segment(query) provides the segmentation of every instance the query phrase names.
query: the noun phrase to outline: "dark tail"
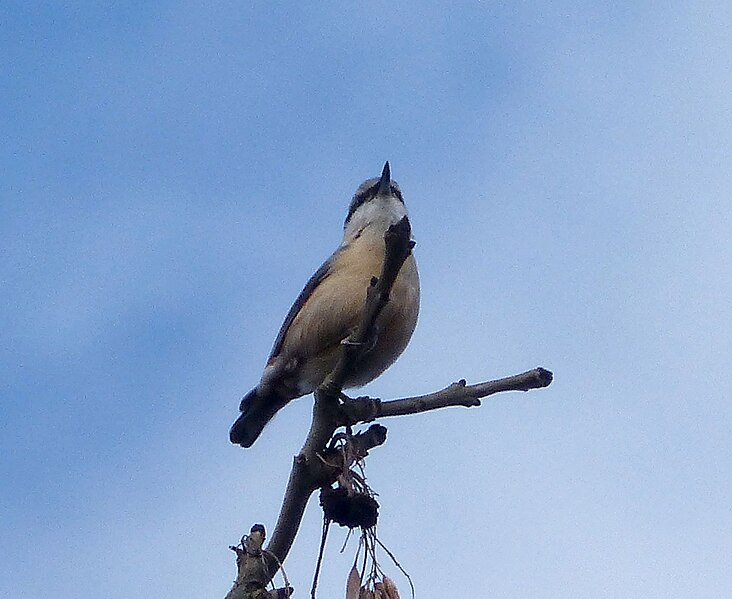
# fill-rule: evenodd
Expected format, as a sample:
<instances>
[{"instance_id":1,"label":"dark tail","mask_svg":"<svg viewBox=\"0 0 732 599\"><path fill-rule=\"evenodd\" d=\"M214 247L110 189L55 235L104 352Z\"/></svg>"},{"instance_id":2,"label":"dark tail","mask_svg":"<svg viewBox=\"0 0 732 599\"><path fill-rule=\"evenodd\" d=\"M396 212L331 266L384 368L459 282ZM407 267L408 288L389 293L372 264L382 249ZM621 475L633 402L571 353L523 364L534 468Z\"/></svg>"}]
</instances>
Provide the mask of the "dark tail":
<instances>
[{"instance_id":1,"label":"dark tail","mask_svg":"<svg viewBox=\"0 0 732 599\"><path fill-rule=\"evenodd\" d=\"M281 408L290 400L273 393L266 395L260 395L255 388L244 397L240 406L241 413L230 429L230 439L233 444L249 447L254 443L266 425Z\"/></svg>"}]
</instances>

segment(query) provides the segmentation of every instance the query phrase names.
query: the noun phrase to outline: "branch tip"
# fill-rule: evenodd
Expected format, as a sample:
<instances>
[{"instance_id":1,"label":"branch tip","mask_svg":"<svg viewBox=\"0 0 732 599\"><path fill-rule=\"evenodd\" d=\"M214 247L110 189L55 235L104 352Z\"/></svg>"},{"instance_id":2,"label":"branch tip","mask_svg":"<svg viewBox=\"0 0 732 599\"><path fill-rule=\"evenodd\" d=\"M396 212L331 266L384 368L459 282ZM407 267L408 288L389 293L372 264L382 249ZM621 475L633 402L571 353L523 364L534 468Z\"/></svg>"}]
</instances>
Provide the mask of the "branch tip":
<instances>
[{"instance_id":1,"label":"branch tip","mask_svg":"<svg viewBox=\"0 0 732 599\"><path fill-rule=\"evenodd\" d=\"M549 386L552 382L554 376L552 372L542 367L537 367L536 369L539 380L542 384L543 387Z\"/></svg>"}]
</instances>

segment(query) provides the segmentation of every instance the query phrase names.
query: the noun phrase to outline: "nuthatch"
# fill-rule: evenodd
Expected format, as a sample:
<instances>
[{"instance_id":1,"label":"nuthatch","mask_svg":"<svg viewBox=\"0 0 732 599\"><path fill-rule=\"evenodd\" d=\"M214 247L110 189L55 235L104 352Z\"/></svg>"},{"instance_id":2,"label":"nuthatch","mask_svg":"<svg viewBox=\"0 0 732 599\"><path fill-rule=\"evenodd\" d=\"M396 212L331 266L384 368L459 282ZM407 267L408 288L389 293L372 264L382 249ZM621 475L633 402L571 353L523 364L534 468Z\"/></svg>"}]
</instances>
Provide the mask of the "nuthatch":
<instances>
[{"instance_id":1,"label":"nuthatch","mask_svg":"<svg viewBox=\"0 0 732 599\"><path fill-rule=\"evenodd\" d=\"M287 315L276 339L259 384L244 397L240 406L241 414L230 429L231 443L250 448L276 412L293 399L313 392L333 369L339 356L340 346L357 326L365 303L367 289L372 278L380 275L385 255L384 233L407 214L399 186L391 179L388 161L380 178L369 179L360 185L351 202L345 222L343 240L340 246L316 272L307 283ZM419 278L414 258L411 254L404 263L390 293L390 299L376 320L374 344L362 357L345 381L345 388L362 386L379 376L394 362L407 346L416 325L419 309Z\"/></svg>"}]
</instances>

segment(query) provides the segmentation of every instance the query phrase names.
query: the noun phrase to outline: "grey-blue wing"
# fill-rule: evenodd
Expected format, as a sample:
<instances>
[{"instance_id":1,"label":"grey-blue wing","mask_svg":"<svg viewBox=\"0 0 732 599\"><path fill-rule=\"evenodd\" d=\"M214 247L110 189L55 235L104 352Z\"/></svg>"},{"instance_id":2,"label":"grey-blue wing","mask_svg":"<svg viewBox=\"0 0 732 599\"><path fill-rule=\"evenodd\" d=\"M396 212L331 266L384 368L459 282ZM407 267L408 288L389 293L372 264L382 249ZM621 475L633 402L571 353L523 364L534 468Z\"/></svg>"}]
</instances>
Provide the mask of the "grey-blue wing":
<instances>
[{"instance_id":1,"label":"grey-blue wing","mask_svg":"<svg viewBox=\"0 0 732 599\"><path fill-rule=\"evenodd\" d=\"M275 341L269 357L270 360L279 354L285 337L290 326L302 307L307 301L317 287L330 273L330 269L334 256L340 251L340 247L330 258L324 262L308 281L290 309L283 323Z\"/></svg>"}]
</instances>

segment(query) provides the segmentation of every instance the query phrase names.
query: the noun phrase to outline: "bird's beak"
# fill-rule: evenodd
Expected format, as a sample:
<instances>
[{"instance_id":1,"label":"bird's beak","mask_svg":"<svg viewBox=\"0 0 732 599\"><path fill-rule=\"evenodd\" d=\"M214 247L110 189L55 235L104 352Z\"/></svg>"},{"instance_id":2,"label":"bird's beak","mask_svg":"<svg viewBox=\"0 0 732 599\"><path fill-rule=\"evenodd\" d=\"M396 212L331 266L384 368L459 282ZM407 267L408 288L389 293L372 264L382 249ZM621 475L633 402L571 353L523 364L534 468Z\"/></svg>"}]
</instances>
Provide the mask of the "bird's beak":
<instances>
[{"instance_id":1,"label":"bird's beak","mask_svg":"<svg viewBox=\"0 0 732 599\"><path fill-rule=\"evenodd\" d=\"M391 185L390 166L388 160L384 166L380 180L377 195L382 196L387 196L391 195Z\"/></svg>"}]
</instances>

